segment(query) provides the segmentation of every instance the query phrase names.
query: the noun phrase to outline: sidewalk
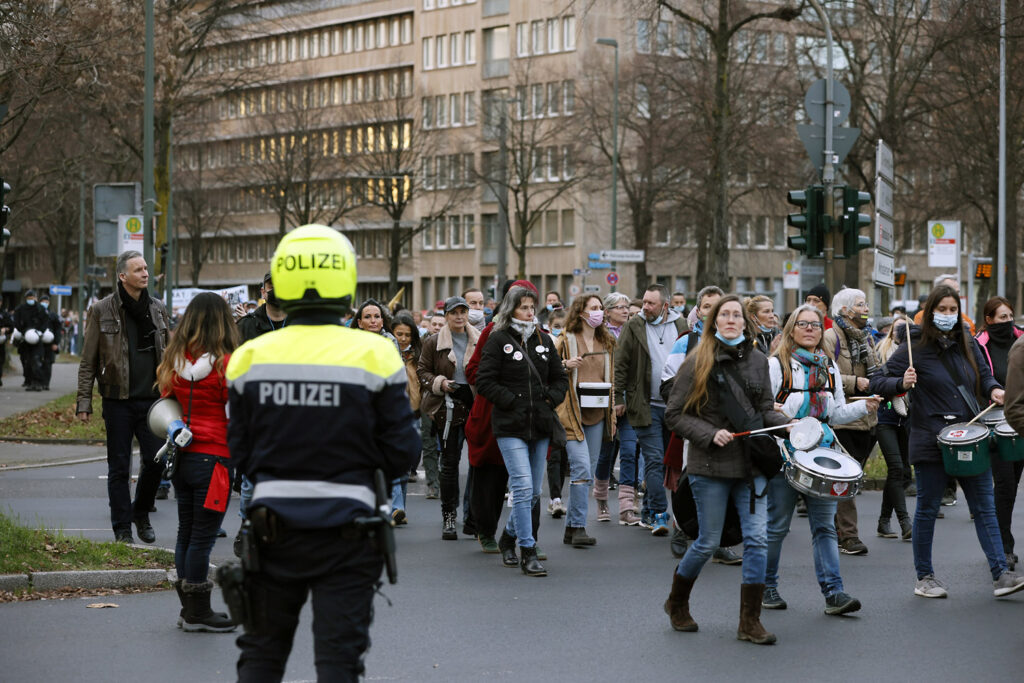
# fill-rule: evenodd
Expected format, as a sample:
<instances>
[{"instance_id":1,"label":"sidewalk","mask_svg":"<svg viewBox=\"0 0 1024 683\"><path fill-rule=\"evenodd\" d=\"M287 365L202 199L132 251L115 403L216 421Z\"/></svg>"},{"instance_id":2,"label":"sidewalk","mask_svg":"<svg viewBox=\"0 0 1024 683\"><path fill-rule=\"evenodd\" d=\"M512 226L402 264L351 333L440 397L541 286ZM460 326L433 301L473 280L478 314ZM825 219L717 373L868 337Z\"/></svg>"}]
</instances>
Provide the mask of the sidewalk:
<instances>
[{"instance_id":1,"label":"sidewalk","mask_svg":"<svg viewBox=\"0 0 1024 683\"><path fill-rule=\"evenodd\" d=\"M22 379L21 368L18 357L15 353L12 358L12 368L4 377L4 385L0 389L0 419L38 408L60 396L77 390L78 363L58 363L53 366L50 391L41 392L28 392L21 388ZM76 445L39 444L0 442L0 469L15 469L24 466L42 466L49 463L65 463L83 460L105 459L105 447Z\"/></svg>"}]
</instances>

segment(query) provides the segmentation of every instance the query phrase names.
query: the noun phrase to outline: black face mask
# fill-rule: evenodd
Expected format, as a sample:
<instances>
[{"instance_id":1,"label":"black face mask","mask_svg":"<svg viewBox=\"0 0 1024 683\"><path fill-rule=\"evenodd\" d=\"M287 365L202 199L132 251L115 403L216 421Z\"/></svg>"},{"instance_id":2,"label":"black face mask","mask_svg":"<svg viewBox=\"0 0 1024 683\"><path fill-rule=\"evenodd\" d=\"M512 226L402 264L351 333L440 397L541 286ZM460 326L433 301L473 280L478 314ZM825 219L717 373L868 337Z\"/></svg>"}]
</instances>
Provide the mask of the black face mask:
<instances>
[{"instance_id":1,"label":"black face mask","mask_svg":"<svg viewBox=\"0 0 1024 683\"><path fill-rule=\"evenodd\" d=\"M279 302L277 298L274 290L271 290L266 293L266 303L271 306L275 307L279 307Z\"/></svg>"},{"instance_id":2,"label":"black face mask","mask_svg":"<svg viewBox=\"0 0 1024 683\"><path fill-rule=\"evenodd\" d=\"M989 333L989 336L995 340L1005 342L1014 340L1013 325L1013 321L1007 321L986 326Z\"/></svg>"}]
</instances>

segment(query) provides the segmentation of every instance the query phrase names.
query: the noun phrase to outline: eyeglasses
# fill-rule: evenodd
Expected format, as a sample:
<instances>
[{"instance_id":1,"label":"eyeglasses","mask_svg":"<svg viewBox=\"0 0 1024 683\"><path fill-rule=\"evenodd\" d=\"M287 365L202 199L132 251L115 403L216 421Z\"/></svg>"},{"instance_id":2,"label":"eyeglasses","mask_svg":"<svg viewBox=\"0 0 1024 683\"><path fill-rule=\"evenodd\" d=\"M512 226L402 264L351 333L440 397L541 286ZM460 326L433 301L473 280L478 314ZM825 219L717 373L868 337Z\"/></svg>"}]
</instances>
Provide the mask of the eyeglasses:
<instances>
[{"instance_id":1,"label":"eyeglasses","mask_svg":"<svg viewBox=\"0 0 1024 683\"><path fill-rule=\"evenodd\" d=\"M821 330L823 327L822 323L815 321L797 321L795 323L795 327L801 329L806 329Z\"/></svg>"}]
</instances>

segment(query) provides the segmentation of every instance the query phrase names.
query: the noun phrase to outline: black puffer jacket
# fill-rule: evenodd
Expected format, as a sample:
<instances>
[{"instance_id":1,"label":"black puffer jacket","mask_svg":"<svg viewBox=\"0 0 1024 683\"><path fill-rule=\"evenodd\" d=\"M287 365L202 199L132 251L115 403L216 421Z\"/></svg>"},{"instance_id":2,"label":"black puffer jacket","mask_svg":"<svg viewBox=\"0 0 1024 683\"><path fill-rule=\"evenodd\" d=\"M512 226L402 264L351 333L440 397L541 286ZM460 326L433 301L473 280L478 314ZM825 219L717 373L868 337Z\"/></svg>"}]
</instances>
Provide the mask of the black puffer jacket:
<instances>
[{"instance_id":1,"label":"black puffer jacket","mask_svg":"<svg viewBox=\"0 0 1024 683\"><path fill-rule=\"evenodd\" d=\"M557 418L554 408L563 402L568 386L568 380L559 356L549 335L536 330L525 342L510 329L493 330L482 350L476 385L478 393L493 402L492 425L495 437L515 437L529 442L550 436ZM531 361L545 383L540 383L529 367ZM516 344L527 353L526 359L516 350Z\"/></svg>"}]
</instances>

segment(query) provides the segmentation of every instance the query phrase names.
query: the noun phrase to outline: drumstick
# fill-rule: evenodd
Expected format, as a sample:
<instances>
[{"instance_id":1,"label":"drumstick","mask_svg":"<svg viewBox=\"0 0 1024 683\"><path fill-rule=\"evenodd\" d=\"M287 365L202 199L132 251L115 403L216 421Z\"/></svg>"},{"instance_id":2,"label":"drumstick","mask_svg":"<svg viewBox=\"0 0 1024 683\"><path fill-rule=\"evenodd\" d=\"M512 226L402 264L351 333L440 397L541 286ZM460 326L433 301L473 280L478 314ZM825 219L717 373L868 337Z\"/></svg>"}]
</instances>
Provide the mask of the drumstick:
<instances>
[{"instance_id":1,"label":"drumstick","mask_svg":"<svg viewBox=\"0 0 1024 683\"><path fill-rule=\"evenodd\" d=\"M909 368L913 368L914 366L912 351L912 343L910 335L909 324L907 327L907 338L908 352Z\"/></svg>"},{"instance_id":2,"label":"drumstick","mask_svg":"<svg viewBox=\"0 0 1024 683\"><path fill-rule=\"evenodd\" d=\"M735 433L731 433L733 437L740 437L757 434L761 433L785 428L791 426L790 422L786 424L754 430Z\"/></svg>"},{"instance_id":3,"label":"drumstick","mask_svg":"<svg viewBox=\"0 0 1024 683\"><path fill-rule=\"evenodd\" d=\"M982 411L967 423L968 426L972 424L988 412L998 405L992 402L987 408Z\"/></svg>"},{"instance_id":4,"label":"drumstick","mask_svg":"<svg viewBox=\"0 0 1024 683\"><path fill-rule=\"evenodd\" d=\"M870 396L857 396L847 397L847 400L868 400L880 397L876 395Z\"/></svg>"}]
</instances>

